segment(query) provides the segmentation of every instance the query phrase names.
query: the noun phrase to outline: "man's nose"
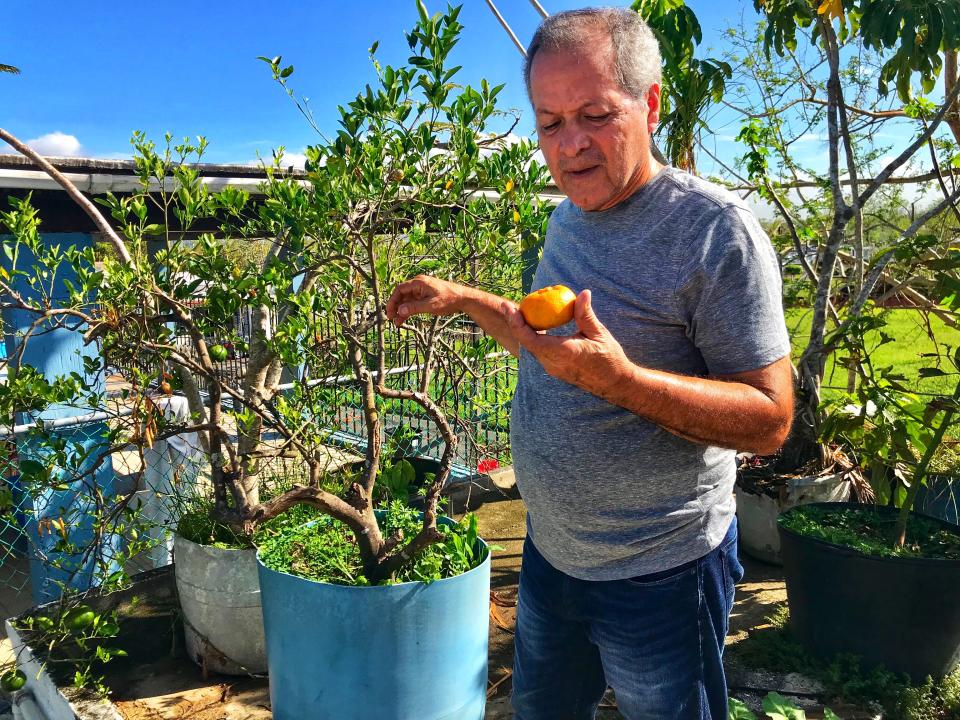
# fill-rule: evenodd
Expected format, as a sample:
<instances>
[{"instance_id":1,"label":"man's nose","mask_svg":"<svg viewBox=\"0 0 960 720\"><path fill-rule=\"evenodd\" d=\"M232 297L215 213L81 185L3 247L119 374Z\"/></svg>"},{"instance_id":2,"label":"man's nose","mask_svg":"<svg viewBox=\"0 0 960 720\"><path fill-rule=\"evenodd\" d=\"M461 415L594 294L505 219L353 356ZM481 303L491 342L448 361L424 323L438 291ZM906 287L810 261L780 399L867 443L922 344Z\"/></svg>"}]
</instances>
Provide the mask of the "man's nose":
<instances>
[{"instance_id":1,"label":"man's nose","mask_svg":"<svg viewBox=\"0 0 960 720\"><path fill-rule=\"evenodd\" d=\"M571 125L561 130L561 134L559 148L562 155L569 157L574 157L590 147L590 138L589 134L585 129L578 125Z\"/></svg>"}]
</instances>

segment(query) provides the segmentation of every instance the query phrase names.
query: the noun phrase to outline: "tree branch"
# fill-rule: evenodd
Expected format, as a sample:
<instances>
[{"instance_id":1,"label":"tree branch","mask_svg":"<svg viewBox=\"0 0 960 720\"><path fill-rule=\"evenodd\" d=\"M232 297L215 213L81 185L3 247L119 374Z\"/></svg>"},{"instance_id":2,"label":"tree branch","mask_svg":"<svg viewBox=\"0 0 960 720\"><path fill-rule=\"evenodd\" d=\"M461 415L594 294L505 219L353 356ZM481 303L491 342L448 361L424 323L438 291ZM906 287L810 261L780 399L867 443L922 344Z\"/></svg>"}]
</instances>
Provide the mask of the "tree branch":
<instances>
[{"instance_id":1,"label":"tree branch","mask_svg":"<svg viewBox=\"0 0 960 720\"><path fill-rule=\"evenodd\" d=\"M122 262L127 265L132 264L132 259L124 241L117 234L98 210L76 187L76 186L43 157L27 145L5 130L0 127L0 138L24 155L34 161L39 167L64 188L68 195L79 205L111 243Z\"/></svg>"}]
</instances>

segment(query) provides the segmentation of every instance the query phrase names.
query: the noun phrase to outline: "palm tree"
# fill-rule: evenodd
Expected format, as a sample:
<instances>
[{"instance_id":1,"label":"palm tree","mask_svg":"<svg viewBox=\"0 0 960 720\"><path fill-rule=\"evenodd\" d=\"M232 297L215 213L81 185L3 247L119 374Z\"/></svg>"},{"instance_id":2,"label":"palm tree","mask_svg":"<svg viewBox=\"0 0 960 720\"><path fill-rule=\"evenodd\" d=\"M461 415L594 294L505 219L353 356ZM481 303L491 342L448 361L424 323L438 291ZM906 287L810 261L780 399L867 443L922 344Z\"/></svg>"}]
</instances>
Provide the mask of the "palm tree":
<instances>
[{"instance_id":1,"label":"palm tree","mask_svg":"<svg viewBox=\"0 0 960 720\"><path fill-rule=\"evenodd\" d=\"M0 72L15 74L19 74L20 70L17 67L0 63Z\"/></svg>"}]
</instances>

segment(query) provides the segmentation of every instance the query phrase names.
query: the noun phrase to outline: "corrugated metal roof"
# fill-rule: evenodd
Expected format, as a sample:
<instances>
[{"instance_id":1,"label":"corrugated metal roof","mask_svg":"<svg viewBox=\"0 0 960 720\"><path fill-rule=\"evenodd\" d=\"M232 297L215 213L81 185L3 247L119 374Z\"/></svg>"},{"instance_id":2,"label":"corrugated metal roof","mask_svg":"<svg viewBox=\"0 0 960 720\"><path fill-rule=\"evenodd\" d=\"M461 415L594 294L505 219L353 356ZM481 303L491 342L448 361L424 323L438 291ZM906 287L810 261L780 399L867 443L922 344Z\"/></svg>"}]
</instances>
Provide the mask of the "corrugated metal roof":
<instances>
[{"instance_id":1,"label":"corrugated metal roof","mask_svg":"<svg viewBox=\"0 0 960 720\"><path fill-rule=\"evenodd\" d=\"M94 174L108 174L127 175L136 173L136 167L133 160L68 157L46 157L48 161L63 172ZM225 177L266 178L266 173L260 165L202 163L194 165L203 177ZM0 154L0 170L20 170L37 169L35 164L28 158L18 154ZM303 170L291 166L283 172L295 175L306 175Z\"/></svg>"},{"instance_id":2,"label":"corrugated metal roof","mask_svg":"<svg viewBox=\"0 0 960 720\"><path fill-rule=\"evenodd\" d=\"M45 158L65 175L82 192L95 195L110 192L134 192L141 189L134 160L121 160L71 157L67 158L49 157ZM228 187L239 187L253 194L259 194L259 186L266 178L266 170L261 166L234 164L201 163L193 165L199 172L202 181L212 192ZM0 154L0 189L25 190L62 190L61 186L27 158L17 154ZM564 197L554 185L548 184L540 198L554 205L559 203ZM297 178L306 178L305 170L291 166L280 173ZM495 190L482 190L477 193L495 198L499 195ZM151 190L160 190L159 182L155 178L151 182Z\"/></svg>"}]
</instances>

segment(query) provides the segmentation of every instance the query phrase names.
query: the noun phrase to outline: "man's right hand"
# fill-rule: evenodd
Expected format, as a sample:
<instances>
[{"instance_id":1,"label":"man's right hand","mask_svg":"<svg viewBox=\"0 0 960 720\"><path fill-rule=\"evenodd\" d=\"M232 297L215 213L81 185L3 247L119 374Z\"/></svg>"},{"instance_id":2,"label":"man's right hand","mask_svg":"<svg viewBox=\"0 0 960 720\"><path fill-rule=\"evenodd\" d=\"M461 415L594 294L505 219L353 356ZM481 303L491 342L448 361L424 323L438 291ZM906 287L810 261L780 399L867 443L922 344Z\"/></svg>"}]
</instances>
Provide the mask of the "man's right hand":
<instances>
[{"instance_id":1,"label":"man's right hand","mask_svg":"<svg viewBox=\"0 0 960 720\"><path fill-rule=\"evenodd\" d=\"M516 308L516 304L501 297L467 286L427 276L420 275L398 285L393 291L386 305L386 315L398 328L411 317L418 314L427 314L439 316L464 312L489 335L493 337L511 353L517 355L519 351L519 344L507 320Z\"/></svg>"},{"instance_id":2,"label":"man's right hand","mask_svg":"<svg viewBox=\"0 0 960 720\"><path fill-rule=\"evenodd\" d=\"M464 311L463 301L471 289L462 285L428 276L420 275L398 285L391 294L386 306L387 317L399 328L407 319L417 314L448 315Z\"/></svg>"}]
</instances>

